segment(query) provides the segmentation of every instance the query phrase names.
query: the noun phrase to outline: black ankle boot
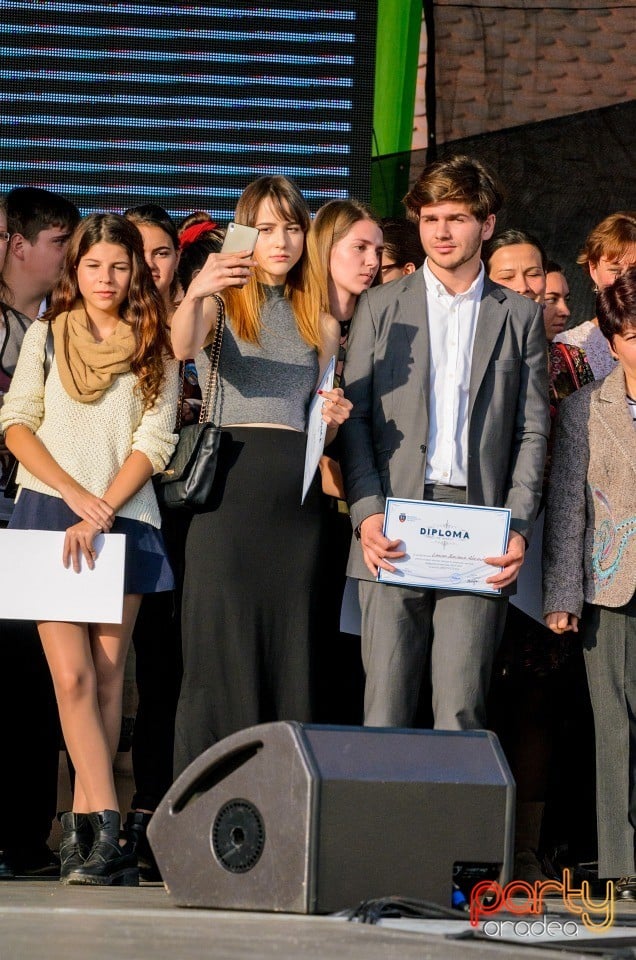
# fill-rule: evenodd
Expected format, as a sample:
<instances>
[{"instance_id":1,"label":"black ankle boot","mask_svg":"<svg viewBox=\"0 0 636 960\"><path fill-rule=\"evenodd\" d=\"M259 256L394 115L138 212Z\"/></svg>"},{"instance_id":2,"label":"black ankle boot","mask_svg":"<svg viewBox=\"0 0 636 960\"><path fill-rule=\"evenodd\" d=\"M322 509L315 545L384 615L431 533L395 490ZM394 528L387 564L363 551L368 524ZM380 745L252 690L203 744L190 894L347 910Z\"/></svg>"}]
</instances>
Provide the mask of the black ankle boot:
<instances>
[{"instance_id":1,"label":"black ankle boot","mask_svg":"<svg viewBox=\"0 0 636 960\"><path fill-rule=\"evenodd\" d=\"M89 819L89 815L82 813L65 812L57 815L63 832L59 847L60 863L60 881L67 882L70 872L83 865L91 849L94 838L93 829Z\"/></svg>"},{"instance_id":2,"label":"black ankle boot","mask_svg":"<svg viewBox=\"0 0 636 960\"><path fill-rule=\"evenodd\" d=\"M139 811L129 811L124 827L124 834L132 844L138 860L140 878L145 881L151 882L161 881L162 878L153 853L147 838L147 828L153 814Z\"/></svg>"},{"instance_id":3,"label":"black ankle boot","mask_svg":"<svg viewBox=\"0 0 636 960\"><path fill-rule=\"evenodd\" d=\"M132 845L128 840L122 847L119 843L121 821L119 813L112 809L88 814L89 821L94 834L94 840L90 851L84 863L68 873L66 882L70 884L138 886L139 876L137 861Z\"/></svg>"}]
</instances>

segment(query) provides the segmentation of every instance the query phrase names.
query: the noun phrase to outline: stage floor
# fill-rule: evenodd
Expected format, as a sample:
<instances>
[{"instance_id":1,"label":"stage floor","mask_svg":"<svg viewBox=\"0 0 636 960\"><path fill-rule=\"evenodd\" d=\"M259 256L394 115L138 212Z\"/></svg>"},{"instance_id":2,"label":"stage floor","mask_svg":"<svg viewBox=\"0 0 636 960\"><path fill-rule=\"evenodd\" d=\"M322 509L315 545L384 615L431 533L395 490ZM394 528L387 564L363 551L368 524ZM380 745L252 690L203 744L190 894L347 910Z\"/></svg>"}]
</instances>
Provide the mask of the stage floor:
<instances>
[{"instance_id":1,"label":"stage floor","mask_svg":"<svg viewBox=\"0 0 636 960\"><path fill-rule=\"evenodd\" d=\"M375 926L347 922L341 918L175 908L161 884L146 884L133 889L64 887L56 881L15 880L0 883L0 960L200 960L274 960L458 960L498 960L590 957L577 949L602 948L598 935L581 933L563 954L563 944L539 943L525 936L516 944L482 936L475 937L467 921L391 920ZM603 957L612 956L612 948L636 943L636 928L627 925L636 921L636 903L619 909L610 938L603 937ZM565 915L555 910L553 916Z\"/></svg>"}]
</instances>

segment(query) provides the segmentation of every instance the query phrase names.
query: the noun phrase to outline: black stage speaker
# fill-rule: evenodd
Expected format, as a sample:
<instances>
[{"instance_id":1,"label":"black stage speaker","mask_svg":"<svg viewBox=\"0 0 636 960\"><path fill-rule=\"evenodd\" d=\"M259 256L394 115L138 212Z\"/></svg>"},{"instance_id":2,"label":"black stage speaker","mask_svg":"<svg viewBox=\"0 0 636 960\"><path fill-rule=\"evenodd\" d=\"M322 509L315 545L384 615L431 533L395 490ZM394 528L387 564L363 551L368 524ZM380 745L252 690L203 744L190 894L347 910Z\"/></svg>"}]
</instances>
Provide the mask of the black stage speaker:
<instances>
[{"instance_id":1,"label":"black stage speaker","mask_svg":"<svg viewBox=\"0 0 636 960\"><path fill-rule=\"evenodd\" d=\"M226 738L199 756L172 785L149 824L148 837L170 896L180 906L324 914L355 906L363 899L394 896L428 900L450 907L454 877L465 868L505 882L509 879L514 821L514 782L496 735L486 731L456 732L306 725L293 722L277 722L249 728Z\"/></svg>"}]
</instances>

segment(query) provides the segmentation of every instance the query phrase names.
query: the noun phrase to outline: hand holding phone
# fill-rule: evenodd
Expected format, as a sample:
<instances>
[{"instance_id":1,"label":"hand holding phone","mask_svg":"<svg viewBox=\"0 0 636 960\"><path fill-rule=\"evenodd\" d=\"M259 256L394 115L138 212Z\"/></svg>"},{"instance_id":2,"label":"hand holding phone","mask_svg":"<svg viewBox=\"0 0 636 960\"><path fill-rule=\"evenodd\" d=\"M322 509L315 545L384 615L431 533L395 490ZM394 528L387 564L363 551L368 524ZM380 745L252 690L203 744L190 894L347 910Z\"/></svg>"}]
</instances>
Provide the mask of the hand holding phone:
<instances>
[{"instance_id":1,"label":"hand holding phone","mask_svg":"<svg viewBox=\"0 0 636 960\"><path fill-rule=\"evenodd\" d=\"M211 253L201 270L193 276L188 292L190 298L204 298L216 293L220 293L228 287L243 287L251 279L256 262L252 255L259 233L257 228L230 222L220 253Z\"/></svg>"},{"instance_id":2,"label":"hand holding phone","mask_svg":"<svg viewBox=\"0 0 636 960\"><path fill-rule=\"evenodd\" d=\"M221 253L237 253L247 251L251 254L254 250L259 233L257 228L231 222L228 225L221 250Z\"/></svg>"}]
</instances>

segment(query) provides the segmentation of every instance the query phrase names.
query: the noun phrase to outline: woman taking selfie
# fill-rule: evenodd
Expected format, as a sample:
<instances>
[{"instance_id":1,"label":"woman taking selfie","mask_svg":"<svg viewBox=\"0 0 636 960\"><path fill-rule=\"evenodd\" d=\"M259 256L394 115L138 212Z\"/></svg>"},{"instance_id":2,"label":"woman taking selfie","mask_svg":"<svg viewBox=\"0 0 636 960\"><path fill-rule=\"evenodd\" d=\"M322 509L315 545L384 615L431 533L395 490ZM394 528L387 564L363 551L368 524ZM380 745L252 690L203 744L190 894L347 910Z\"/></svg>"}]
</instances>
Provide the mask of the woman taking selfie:
<instances>
[{"instance_id":1,"label":"woman taking selfie","mask_svg":"<svg viewBox=\"0 0 636 960\"><path fill-rule=\"evenodd\" d=\"M311 720L310 663L314 627L321 524L319 475L301 506L306 440L307 413L322 371L338 349L339 324L322 310L308 267L304 240L310 224L309 210L295 184L283 177L268 175L248 185L236 207L236 222L259 229L254 253L212 254L190 285L172 320L172 342L177 357L195 356L214 336L219 313L215 294L221 294L227 315L219 361L219 387L212 417L223 429L213 489L206 507L193 516L187 539L182 623L184 672L177 714L175 769L179 772L215 741L245 727L274 719ZM338 388L324 394L328 441L351 408Z\"/></svg>"},{"instance_id":2,"label":"woman taking selfie","mask_svg":"<svg viewBox=\"0 0 636 960\"><path fill-rule=\"evenodd\" d=\"M174 743L174 725L181 678L181 590L183 575L183 559L188 520L183 511L161 509L161 529L175 581L175 591L168 593L147 594L143 598L133 633L137 703L131 749L135 789L124 829L136 849L141 880L156 881L161 879L146 833L152 815L172 782ZM178 272L183 251L175 223L162 207L154 203L147 203L127 209L124 215L138 229L142 239L145 259L158 292L163 300L169 325L183 287ZM194 360L185 366L181 407L181 424L197 422L201 399Z\"/></svg>"},{"instance_id":3,"label":"woman taking selfie","mask_svg":"<svg viewBox=\"0 0 636 960\"><path fill-rule=\"evenodd\" d=\"M94 538L103 531L127 535L122 624L39 622L38 628L54 685L65 743L76 773L72 812L62 815L61 879L70 884L137 885L137 862L130 844L120 844L120 815L111 764L119 741L125 660L142 594L170 590L174 583L159 530L160 517L150 476L167 465L175 445L174 424L178 382L176 361L170 360L163 305L145 263L140 235L122 216L94 213L79 224L69 244L63 275L46 318L51 320L55 351L49 374L45 377L43 359L49 323L37 321L29 328L0 418L8 446L20 462L17 480L20 487L10 527L66 532L60 562L76 570L99 563Z\"/></svg>"}]
</instances>

